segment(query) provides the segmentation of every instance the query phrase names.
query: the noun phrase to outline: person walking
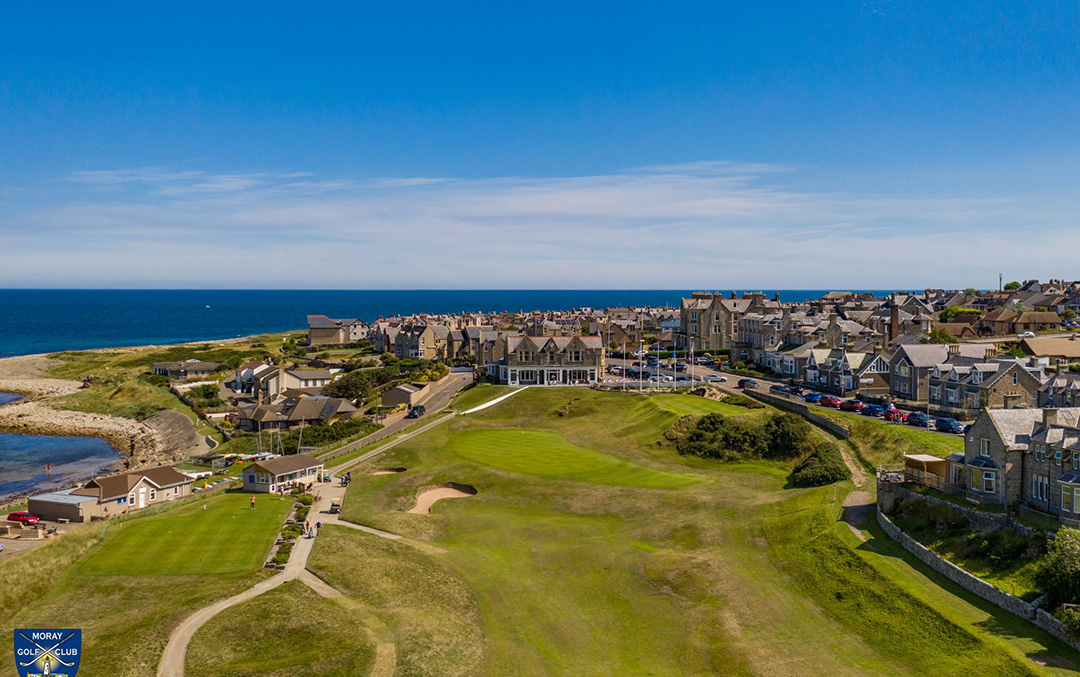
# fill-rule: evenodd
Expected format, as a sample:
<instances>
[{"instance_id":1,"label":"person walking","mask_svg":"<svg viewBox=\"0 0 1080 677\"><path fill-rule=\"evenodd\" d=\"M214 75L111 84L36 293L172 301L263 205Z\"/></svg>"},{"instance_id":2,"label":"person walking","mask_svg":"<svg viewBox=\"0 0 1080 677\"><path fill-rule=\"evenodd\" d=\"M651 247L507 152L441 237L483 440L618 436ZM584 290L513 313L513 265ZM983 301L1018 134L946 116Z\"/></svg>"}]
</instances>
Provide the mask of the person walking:
<instances>
[{"instance_id":1,"label":"person walking","mask_svg":"<svg viewBox=\"0 0 1080 677\"><path fill-rule=\"evenodd\" d=\"M316 523L316 536L321 530L321 521Z\"/></svg>"},{"instance_id":2,"label":"person walking","mask_svg":"<svg viewBox=\"0 0 1080 677\"><path fill-rule=\"evenodd\" d=\"M255 497L251 495L250 502L250 509L253 510L255 509Z\"/></svg>"}]
</instances>

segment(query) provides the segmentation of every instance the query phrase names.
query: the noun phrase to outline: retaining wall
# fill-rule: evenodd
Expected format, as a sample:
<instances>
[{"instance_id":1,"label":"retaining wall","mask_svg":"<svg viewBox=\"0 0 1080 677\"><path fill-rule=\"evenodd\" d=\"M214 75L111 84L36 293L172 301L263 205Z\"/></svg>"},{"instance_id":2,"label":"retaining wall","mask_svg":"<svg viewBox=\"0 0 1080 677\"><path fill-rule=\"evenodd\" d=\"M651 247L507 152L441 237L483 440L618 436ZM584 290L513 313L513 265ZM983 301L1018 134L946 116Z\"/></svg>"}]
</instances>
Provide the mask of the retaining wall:
<instances>
[{"instance_id":1,"label":"retaining wall","mask_svg":"<svg viewBox=\"0 0 1080 677\"><path fill-rule=\"evenodd\" d=\"M908 535L897 526L879 509L877 513L877 519L879 524L889 537L896 541L905 549L931 568L967 590L1005 610L1027 620L1035 621L1037 608L1044 600L1040 598L1031 603L1025 602L1019 598L1003 591L964 570L933 552Z\"/></svg>"},{"instance_id":2,"label":"retaining wall","mask_svg":"<svg viewBox=\"0 0 1080 677\"><path fill-rule=\"evenodd\" d=\"M763 392L748 389L741 392L747 395L776 407L802 415L840 439L848 439L850 434L848 430L834 421L820 414L800 401L795 401Z\"/></svg>"},{"instance_id":3,"label":"retaining wall","mask_svg":"<svg viewBox=\"0 0 1080 677\"><path fill-rule=\"evenodd\" d=\"M972 530L980 532L1008 529L1028 538L1035 536L1036 530L1016 521L1007 513L992 513L962 506L944 499L910 490L900 484L879 481L877 485L877 498L879 509L887 513L891 512L899 500L910 498L924 501L930 504L945 507L963 515L968 519Z\"/></svg>"},{"instance_id":4,"label":"retaining wall","mask_svg":"<svg viewBox=\"0 0 1080 677\"><path fill-rule=\"evenodd\" d=\"M1076 650L1080 651L1080 640L1072 637L1068 629L1059 621L1042 608L1036 610L1035 617L1032 622L1041 629L1067 644Z\"/></svg>"}]
</instances>

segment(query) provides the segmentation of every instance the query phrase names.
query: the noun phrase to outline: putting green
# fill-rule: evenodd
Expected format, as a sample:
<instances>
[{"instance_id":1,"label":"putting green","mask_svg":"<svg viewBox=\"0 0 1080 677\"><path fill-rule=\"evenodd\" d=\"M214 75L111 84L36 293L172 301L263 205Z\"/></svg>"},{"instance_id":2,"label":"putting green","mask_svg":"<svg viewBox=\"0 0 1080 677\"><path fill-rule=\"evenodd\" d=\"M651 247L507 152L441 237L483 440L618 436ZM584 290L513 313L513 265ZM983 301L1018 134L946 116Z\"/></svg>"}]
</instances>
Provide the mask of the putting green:
<instances>
[{"instance_id":1,"label":"putting green","mask_svg":"<svg viewBox=\"0 0 1080 677\"><path fill-rule=\"evenodd\" d=\"M679 489L708 483L706 479L651 469L575 445L556 434L549 432L525 430L469 430L453 433L449 442L454 451L465 458L490 466L515 472L598 484L663 489Z\"/></svg>"},{"instance_id":2,"label":"putting green","mask_svg":"<svg viewBox=\"0 0 1080 677\"><path fill-rule=\"evenodd\" d=\"M265 494L257 496L255 511L250 509L250 494L231 493L218 495L161 514L111 526L109 539L79 565L80 573L98 575L216 575L238 573L259 569L293 502L274 499Z\"/></svg>"}]
</instances>

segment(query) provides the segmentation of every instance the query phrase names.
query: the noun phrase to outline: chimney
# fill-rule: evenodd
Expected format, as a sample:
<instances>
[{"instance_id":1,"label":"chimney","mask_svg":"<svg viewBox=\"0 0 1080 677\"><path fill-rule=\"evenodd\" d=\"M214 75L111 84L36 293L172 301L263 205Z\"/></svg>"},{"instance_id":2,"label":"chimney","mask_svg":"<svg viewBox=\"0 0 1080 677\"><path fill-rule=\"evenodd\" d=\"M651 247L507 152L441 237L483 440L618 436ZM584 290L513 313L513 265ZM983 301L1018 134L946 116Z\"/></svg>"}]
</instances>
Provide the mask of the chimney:
<instances>
[{"instance_id":1,"label":"chimney","mask_svg":"<svg viewBox=\"0 0 1080 677\"><path fill-rule=\"evenodd\" d=\"M893 295L890 306L889 340L890 343L899 336L899 308Z\"/></svg>"},{"instance_id":2,"label":"chimney","mask_svg":"<svg viewBox=\"0 0 1080 677\"><path fill-rule=\"evenodd\" d=\"M960 348L959 344L948 344L948 353L950 357L957 356L960 352Z\"/></svg>"},{"instance_id":3,"label":"chimney","mask_svg":"<svg viewBox=\"0 0 1080 677\"><path fill-rule=\"evenodd\" d=\"M780 300L780 294L779 292L775 292L774 295L774 300L777 302L781 301Z\"/></svg>"},{"instance_id":4,"label":"chimney","mask_svg":"<svg viewBox=\"0 0 1080 677\"><path fill-rule=\"evenodd\" d=\"M1057 424L1058 412L1058 408L1045 408L1042 410L1043 416L1043 427L1048 428Z\"/></svg>"},{"instance_id":5,"label":"chimney","mask_svg":"<svg viewBox=\"0 0 1080 677\"><path fill-rule=\"evenodd\" d=\"M730 297L731 299L735 299L737 298L736 291L733 290Z\"/></svg>"}]
</instances>

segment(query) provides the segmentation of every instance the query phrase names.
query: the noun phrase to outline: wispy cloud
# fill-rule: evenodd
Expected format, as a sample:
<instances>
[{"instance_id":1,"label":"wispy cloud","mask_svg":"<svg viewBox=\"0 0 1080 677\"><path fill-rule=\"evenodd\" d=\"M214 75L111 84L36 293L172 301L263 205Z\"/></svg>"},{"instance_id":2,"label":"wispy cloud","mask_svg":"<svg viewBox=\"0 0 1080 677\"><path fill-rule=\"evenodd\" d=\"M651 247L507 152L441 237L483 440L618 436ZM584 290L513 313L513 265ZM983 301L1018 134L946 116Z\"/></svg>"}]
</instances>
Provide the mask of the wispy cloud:
<instances>
[{"instance_id":1,"label":"wispy cloud","mask_svg":"<svg viewBox=\"0 0 1080 677\"><path fill-rule=\"evenodd\" d=\"M318 177L305 173L215 173L154 168L79 172L67 178L49 204L25 204L0 218L0 286L204 286L365 288L380 287L787 287L973 284L1006 262L1038 251L1011 236L1018 225L1039 223L1055 231L1059 244L1080 244L1080 234L1048 222L1036 207L1020 199L878 195L797 189L800 170L782 166L720 162L649 167L595 176L462 179L449 177L359 179Z\"/></svg>"}]
</instances>

